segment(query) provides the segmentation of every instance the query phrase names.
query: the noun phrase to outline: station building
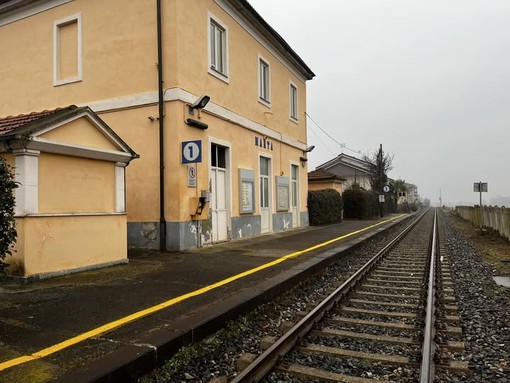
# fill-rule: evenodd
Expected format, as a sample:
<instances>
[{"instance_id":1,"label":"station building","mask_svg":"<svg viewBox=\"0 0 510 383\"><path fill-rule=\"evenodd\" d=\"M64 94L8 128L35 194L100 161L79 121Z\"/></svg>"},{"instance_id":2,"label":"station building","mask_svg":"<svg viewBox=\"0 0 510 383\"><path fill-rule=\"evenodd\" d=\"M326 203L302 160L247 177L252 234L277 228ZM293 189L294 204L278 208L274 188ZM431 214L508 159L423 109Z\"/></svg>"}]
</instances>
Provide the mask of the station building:
<instances>
[{"instance_id":1,"label":"station building","mask_svg":"<svg viewBox=\"0 0 510 383\"><path fill-rule=\"evenodd\" d=\"M127 244L132 248L180 250L308 225L307 187L306 84L315 74L287 43L253 8L246 0L0 0L0 49L2 60L0 68L0 117L17 116L76 105L91 111L140 157L125 170L126 188L127 229L110 235L127 235ZM66 138L73 142L80 142L81 129L69 129ZM98 193L85 187L82 191L85 200ZM82 242L94 240L83 235ZM4 154L10 150L4 145Z\"/></svg>"}]
</instances>

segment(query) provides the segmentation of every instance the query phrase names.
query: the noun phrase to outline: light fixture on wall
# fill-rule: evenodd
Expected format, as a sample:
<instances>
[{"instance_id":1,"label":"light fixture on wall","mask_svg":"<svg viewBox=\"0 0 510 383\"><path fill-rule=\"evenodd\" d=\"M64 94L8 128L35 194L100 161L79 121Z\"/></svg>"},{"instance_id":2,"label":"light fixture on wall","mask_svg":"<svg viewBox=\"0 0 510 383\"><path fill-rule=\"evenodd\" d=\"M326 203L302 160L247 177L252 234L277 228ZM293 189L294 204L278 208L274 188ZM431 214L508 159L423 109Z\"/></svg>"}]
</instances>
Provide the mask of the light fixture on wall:
<instances>
[{"instance_id":1,"label":"light fixture on wall","mask_svg":"<svg viewBox=\"0 0 510 383\"><path fill-rule=\"evenodd\" d=\"M306 156L306 154L314 150L315 146L313 145L310 146L303 150L303 156L300 157L301 164L303 167L307 164L306 163L308 160Z\"/></svg>"},{"instance_id":2,"label":"light fixture on wall","mask_svg":"<svg viewBox=\"0 0 510 383\"><path fill-rule=\"evenodd\" d=\"M208 103L210 101L210 97L207 95L203 95L199 97L193 104L189 105L189 111L188 109L189 114L193 115L195 109L199 110L204 108Z\"/></svg>"},{"instance_id":3,"label":"light fixture on wall","mask_svg":"<svg viewBox=\"0 0 510 383\"><path fill-rule=\"evenodd\" d=\"M201 95L195 102L191 104L187 104L188 111L188 115L194 115L195 108L198 111L197 116L199 120L201 118L200 114L200 110L204 108L208 103L210 101L210 97L207 95ZM204 130L208 128L207 124L201 121L191 118L186 118L185 120L188 125Z\"/></svg>"},{"instance_id":4,"label":"light fixture on wall","mask_svg":"<svg viewBox=\"0 0 510 383\"><path fill-rule=\"evenodd\" d=\"M208 125L207 124L195 119L189 118L187 120L186 118L186 123L191 126L198 128L202 130L208 129Z\"/></svg>"}]
</instances>

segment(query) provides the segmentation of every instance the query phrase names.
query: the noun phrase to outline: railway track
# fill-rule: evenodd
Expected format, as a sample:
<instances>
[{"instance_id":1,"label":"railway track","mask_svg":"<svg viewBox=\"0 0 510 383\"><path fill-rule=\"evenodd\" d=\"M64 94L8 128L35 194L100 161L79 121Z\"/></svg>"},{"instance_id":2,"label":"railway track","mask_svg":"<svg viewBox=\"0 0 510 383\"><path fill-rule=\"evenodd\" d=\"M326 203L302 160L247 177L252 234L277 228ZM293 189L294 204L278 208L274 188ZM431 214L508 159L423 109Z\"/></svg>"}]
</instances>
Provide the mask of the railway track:
<instances>
[{"instance_id":1,"label":"railway track","mask_svg":"<svg viewBox=\"0 0 510 383\"><path fill-rule=\"evenodd\" d=\"M441 243L437 236L437 217L434 211L428 211L419 216L416 220L350 277L328 295L236 377L232 382L320 381L366 383L375 381L416 382L425 383L434 381L434 375L440 374L451 376L464 371L467 366L454 360L457 351L462 349L460 328L456 324L458 319L448 265L441 253Z\"/></svg>"}]
</instances>

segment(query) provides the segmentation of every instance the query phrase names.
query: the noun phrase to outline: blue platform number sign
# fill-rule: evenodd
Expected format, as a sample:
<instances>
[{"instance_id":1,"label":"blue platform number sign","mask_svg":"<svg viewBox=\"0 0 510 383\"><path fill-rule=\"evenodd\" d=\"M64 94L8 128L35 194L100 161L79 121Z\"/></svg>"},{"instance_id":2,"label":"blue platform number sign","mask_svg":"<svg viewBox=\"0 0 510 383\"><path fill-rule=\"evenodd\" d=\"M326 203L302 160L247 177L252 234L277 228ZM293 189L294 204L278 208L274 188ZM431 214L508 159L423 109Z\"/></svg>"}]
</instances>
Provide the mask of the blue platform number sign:
<instances>
[{"instance_id":1,"label":"blue platform number sign","mask_svg":"<svg viewBox=\"0 0 510 383\"><path fill-rule=\"evenodd\" d=\"M193 141L182 141L182 164L191 163L198 163L202 162L201 144L201 140L197 140Z\"/></svg>"}]
</instances>

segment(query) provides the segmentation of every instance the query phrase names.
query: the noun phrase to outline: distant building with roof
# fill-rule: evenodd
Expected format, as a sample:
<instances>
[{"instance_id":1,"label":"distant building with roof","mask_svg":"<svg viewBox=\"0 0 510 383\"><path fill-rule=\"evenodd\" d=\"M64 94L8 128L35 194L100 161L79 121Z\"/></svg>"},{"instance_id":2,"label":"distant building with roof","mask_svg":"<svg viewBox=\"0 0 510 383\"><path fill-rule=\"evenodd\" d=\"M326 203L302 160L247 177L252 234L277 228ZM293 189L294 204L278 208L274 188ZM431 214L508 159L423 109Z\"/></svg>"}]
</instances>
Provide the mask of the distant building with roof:
<instances>
[{"instance_id":1,"label":"distant building with roof","mask_svg":"<svg viewBox=\"0 0 510 383\"><path fill-rule=\"evenodd\" d=\"M405 191L398 191L398 204L412 204L420 200L419 194L418 192L418 188L415 184L407 183L408 182L404 183Z\"/></svg>"},{"instance_id":2,"label":"distant building with roof","mask_svg":"<svg viewBox=\"0 0 510 383\"><path fill-rule=\"evenodd\" d=\"M371 170L368 163L361 159L342 153L333 159L316 167L316 169L326 170L344 179L344 189L351 187L352 185L356 185L366 190L371 190L370 179Z\"/></svg>"}]
</instances>

